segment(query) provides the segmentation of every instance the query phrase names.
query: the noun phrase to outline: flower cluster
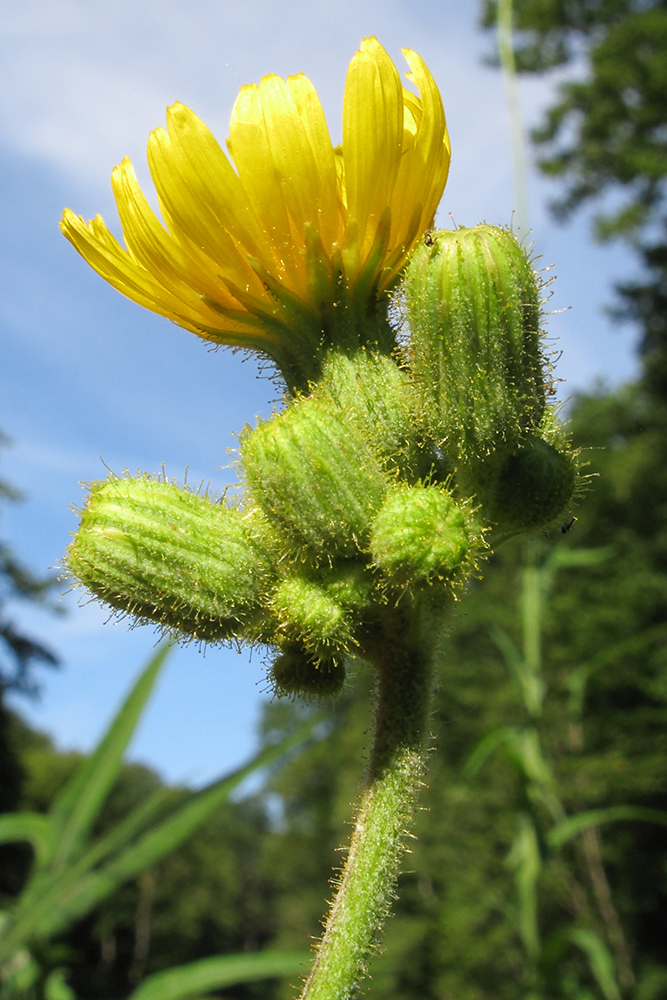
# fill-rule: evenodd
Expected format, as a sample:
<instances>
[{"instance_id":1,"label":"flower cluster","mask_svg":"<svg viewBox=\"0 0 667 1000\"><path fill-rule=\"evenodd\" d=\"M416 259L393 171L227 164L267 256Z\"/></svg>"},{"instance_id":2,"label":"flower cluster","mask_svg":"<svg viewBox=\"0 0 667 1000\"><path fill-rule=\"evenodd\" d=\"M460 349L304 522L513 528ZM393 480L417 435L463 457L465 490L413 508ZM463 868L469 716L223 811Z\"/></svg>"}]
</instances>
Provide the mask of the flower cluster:
<instances>
[{"instance_id":1,"label":"flower cluster","mask_svg":"<svg viewBox=\"0 0 667 1000\"><path fill-rule=\"evenodd\" d=\"M149 477L112 479L92 486L69 557L70 572L111 607L188 639L260 643L274 649L273 682L279 692L331 693L340 688L349 656L368 656L397 616L407 624L455 599L492 540L550 524L568 508L575 484L576 460L546 403L546 363L541 346L539 284L529 258L509 231L488 226L438 232L429 231L448 174L449 148L441 99L427 68L414 52L405 52L420 98L401 87L398 72L376 39L366 39L350 65L345 93L342 148L333 149L315 90L304 77L265 77L259 86L243 87L233 111L228 147L237 171L203 124L181 104L168 111L168 132L158 128L149 141L149 160L165 227L147 206L128 160L114 171L113 182L127 248L118 245L99 218L88 224L66 211L62 230L93 267L123 293L211 341L253 350L274 361L290 390L282 410L241 435L240 470L244 490L232 507ZM400 341L387 317L388 293L398 280L409 334Z\"/></svg>"}]
</instances>

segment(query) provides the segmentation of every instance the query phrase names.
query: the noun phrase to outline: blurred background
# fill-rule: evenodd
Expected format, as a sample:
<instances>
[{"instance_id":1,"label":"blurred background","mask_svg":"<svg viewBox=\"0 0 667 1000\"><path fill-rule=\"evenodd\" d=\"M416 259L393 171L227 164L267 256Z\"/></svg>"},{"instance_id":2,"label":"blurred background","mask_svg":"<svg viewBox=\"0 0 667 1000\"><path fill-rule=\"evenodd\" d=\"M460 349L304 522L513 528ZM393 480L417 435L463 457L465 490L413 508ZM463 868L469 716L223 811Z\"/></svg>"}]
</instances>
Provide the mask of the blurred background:
<instances>
[{"instance_id":1,"label":"blurred background","mask_svg":"<svg viewBox=\"0 0 667 1000\"><path fill-rule=\"evenodd\" d=\"M108 622L104 609L45 581L66 548L86 482L126 469L158 472L221 489L234 482L235 434L277 405L276 390L251 359L217 350L122 298L89 269L57 231L64 206L88 218L98 213L119 234L109 180L112 167L128 154L150 199L146 139L175 99L192 107L223 142L238 87L265 74L305 72L320 93L334 142L339 141L345 70L362 37L375 34L403 72L402 46L422 54L443 95L452 142L451 175L437 219L438 225L510 224L515 210L508 105L498 64L493 4L390 0L273 2L24 0L21 5L0 2L2 227L0 426L7 437L0 470L6 493L0 526L2 663L5 708L3 746L7 779L3 807L44 809L81 754L91 749L157 639L151 628ZM665 766L667 574L665 446L665 326L667 249L662 218L667 139L667 5L659 2L514 0L521 108L527 135L529 224L540 266L556 265L547 306L549 340L559 354L557 388L595 477L571 530L506 551L490 565L454 624L434 730L440 734L419 844L371 991L372 996L521 997L530 948L518 920L510 852L522 801L536 797L524 768L499 756L464 780L464 764L485 735L522 720L525 707L498 649L498 627L522 644L521 594L528 566L541 571L544 700L543 742L565 811L630 803L655 810L667 806ZM125 996L149 969L225 950L300 945L316 931L342 825L356 792L367 717L365 679L360 678L337 707L327 747L319 744L229 811L169 864L159 890L132 885L66 939L81 996ZM189 647L175 651L130 750L142 767L129 770L116 808L121 812L159 781L197 788L246 759L277 732L287 733L306 709L270 701L260 654ZM641 1000L667 996L667 874L662 827L623 823L544 870L541 922L557 963L572 920L605 941L618 989ZM616 996L606 991L583 947L579 958L565 958L553 996ZM137 951L138 920L149 894L155 916L152 948ZM553 552L584 552L556 572ZM166 904L187 895L176 916ZM222 859L212 846L224 836Z\"/></svg>"}]
</instances>

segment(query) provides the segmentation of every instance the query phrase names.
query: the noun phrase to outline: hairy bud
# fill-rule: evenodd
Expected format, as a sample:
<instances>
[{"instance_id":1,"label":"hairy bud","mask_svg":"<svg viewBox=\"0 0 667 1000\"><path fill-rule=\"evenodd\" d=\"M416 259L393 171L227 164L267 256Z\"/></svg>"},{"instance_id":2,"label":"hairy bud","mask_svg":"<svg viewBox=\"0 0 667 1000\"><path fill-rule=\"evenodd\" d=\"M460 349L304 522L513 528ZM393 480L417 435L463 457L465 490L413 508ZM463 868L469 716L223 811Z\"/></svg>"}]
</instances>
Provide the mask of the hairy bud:
<instances>
[{"instance_id":1,"label":"hairy bud","mask_svg":"<svg viewBox=\"0 0 667 1000\"><path fill-rule=\"evenodd\" d=\"M483 544L481 533L475 526L469 509L457 503L449 492L442 487L418 485L413 487L397 488L389 494L374 522L371 537L371 553L375 564L393 585L430 584L440 580L453 580L464 565L469 570Z\"/></svg>"},{"instance_id":2,"label":"hairy bud","mask_svg":"<svg viewBox=\"0 0 667 1000\"><path fill-rule=\"evenodd\" d=\"M278 655L271 668L270 677L278 695L291 695L300 694L321 697L331 696L339 693L345 681L345 667L342 658L332 657L325 659L315 659L297 643L287 645Z\"/></svg>"},{"instance_id":3,"label":"hairy bud","mask_svg":"<svg viewBox=\"0 0 667 1000\"><path fill-rule=\"evenodd\" d=\"M545 406L544 362L540 344L540 312L538 283L528 256L509 231L482 224L474 228L433 233L428 245L422 243L412 257L403 286L408 319L412 334L410 345L413 371L430 432L452 460L470 461L511 446L539 423Z\"/></svg>"},{"instance_id":4,"label":"hairy bud","mask_svg":"<svg viewBox=\"0 0 667 1000\"><path fill-rule=\"evenodd\" d=\"M322 380L315 391L319 399L327 400L371 442L386 467L408 476L415 471L418 459L414 428L417 405L410 379L391 358L364 350L351 355L338 352L331 352L324 366Z\"/></svg>"},{"instance_id":5,"label":"hairy bud","mask_svg":"<svg viewBox=\"0 0 667 1000\"><path fill-rule=\"evenodd\" d=\"M496 481L489 508L490 517L501 525L523 530L547 524L563 513L572 496L577 474L574 456L568 451L559 451L551 444L531 435L504 463Z\"/></svg>"},{"instance_id":6,"label":"hairy bud","mask_svg":"<svg viewBox=\"0 0 667 1000\"><path fill-rule=\"evenodd\" d=\"M275 590L272 600L272 608L280 630L286 637L300 640L308 651L316 656L325 655L333 650L348 648L351 640L350 618L343 608L324 588L302 576L295 575L282 581Z\"/></svg>"},{"instance_id":7,"label":"hairy bud","mask_svg":"<svg viewBox=\"0 0 667 1000\"><path fill-rule=\"evenodd\" d=\"M214 642L239 635L258 608L270 570L261 550L248 536L241 512L163 481L144 478L114 478L93 483L81 517L80 527L68 551L68 569L96 596L116 610L136 617L141 621L150 620L182 636Z\"/></svg>"},{"instance_id":8,"label":"hairy bud","mask_svg":"<svg viewBox=\"0 0 667 1000\"><path fill-rule=\"evenodd\" d=\"M371 517L382 501L387 486L378 457L353 422L347 421L323 401L314 397L291 403L286 410L242 435L241 457L246 480L251 496L271 523L278 528L302 557L313 563L328 561L334 556L354 556L367 532Z\"/></svg>"}]
</instances>

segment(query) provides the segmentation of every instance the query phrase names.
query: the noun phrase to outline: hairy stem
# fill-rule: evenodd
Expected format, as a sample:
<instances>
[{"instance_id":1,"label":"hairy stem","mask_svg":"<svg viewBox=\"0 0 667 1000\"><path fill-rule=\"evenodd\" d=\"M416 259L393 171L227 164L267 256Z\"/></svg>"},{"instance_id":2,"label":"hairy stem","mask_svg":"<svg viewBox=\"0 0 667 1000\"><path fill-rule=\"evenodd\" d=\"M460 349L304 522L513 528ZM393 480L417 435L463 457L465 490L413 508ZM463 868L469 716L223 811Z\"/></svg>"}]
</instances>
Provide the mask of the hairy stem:
<instances>
[{"instance_id":1,"label":"hairy stem","mask_svg":"<svg viewBox=\"0 0 667 1000\"><path fill-rule=\"evenodd\" d=\"M425 744L432 685L433 642L428 637L425 629L417 627L418 614L407 624L403 616L395 615L396 620L386 622L381 635L365 650L378 671L378 684L375 735L365 787L361 797L347 857L311 972L304 987L301 1000L344 1000L352 996L356 983L364 975L389 909L405 838L409 829L425 767Z\"/></svg>"}]
</instances>

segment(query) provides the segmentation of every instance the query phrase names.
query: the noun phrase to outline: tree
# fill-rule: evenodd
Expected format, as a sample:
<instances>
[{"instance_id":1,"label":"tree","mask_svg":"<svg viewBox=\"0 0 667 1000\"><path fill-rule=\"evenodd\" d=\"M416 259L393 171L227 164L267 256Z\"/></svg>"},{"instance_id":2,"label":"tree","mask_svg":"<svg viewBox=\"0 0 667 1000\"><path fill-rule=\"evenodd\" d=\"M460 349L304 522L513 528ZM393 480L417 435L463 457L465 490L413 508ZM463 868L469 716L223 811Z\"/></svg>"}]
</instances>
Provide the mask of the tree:
<instances>
[{"instance_id":1,"label":"tree","mask_svg":"<svg viewBox=\"0 0 667 1000\"><path fill-rule=\"evenodd\" d=\"M33 698L39 692L34 673L38 666L57 667L59 660L55 653L40 641L26 634L14 624L6 609L7 604L15 599L35 605L48 606L48 595L55 582L52 577L35 575L17 558L6 544L0 541L0 771L2 778L0 785L0 813L15 810L20 799L23 774L12 736L12 715L4 705L4 692L11 690ZM14 893L18 891L24 876L29 857L24 845L5 845L0 848L0 893ZM0 479L0 503L20 501L21 494L7 482ZM0 431L0 448L8 443Z\"/></svg>"},{"instance_id":2,"label":"tree","mask_svg":"<svg viewBox=\"0 0 667 1000\"><path fill-rule=\"evenodd\" d=\"M560 85L557 102L547 111L544 123L531 135L540 156L538 163L544 173L561 182L562 196L554 203L555 216L565 219L586 203L602 205L595 222L599 239L622 238L635 248L647 276L641 281L621 284L619 315L638 324L640 331L639 351L644 363L644 386L662 399L667 398L667 216L665 209L667 170L667 4L662 0L515 0L516 60L519 71L542 73L574 61L585 64L585 78ZM485 0L482 19L486 28L495 24L496 0Z\"/></svg>"}]
</instances>

